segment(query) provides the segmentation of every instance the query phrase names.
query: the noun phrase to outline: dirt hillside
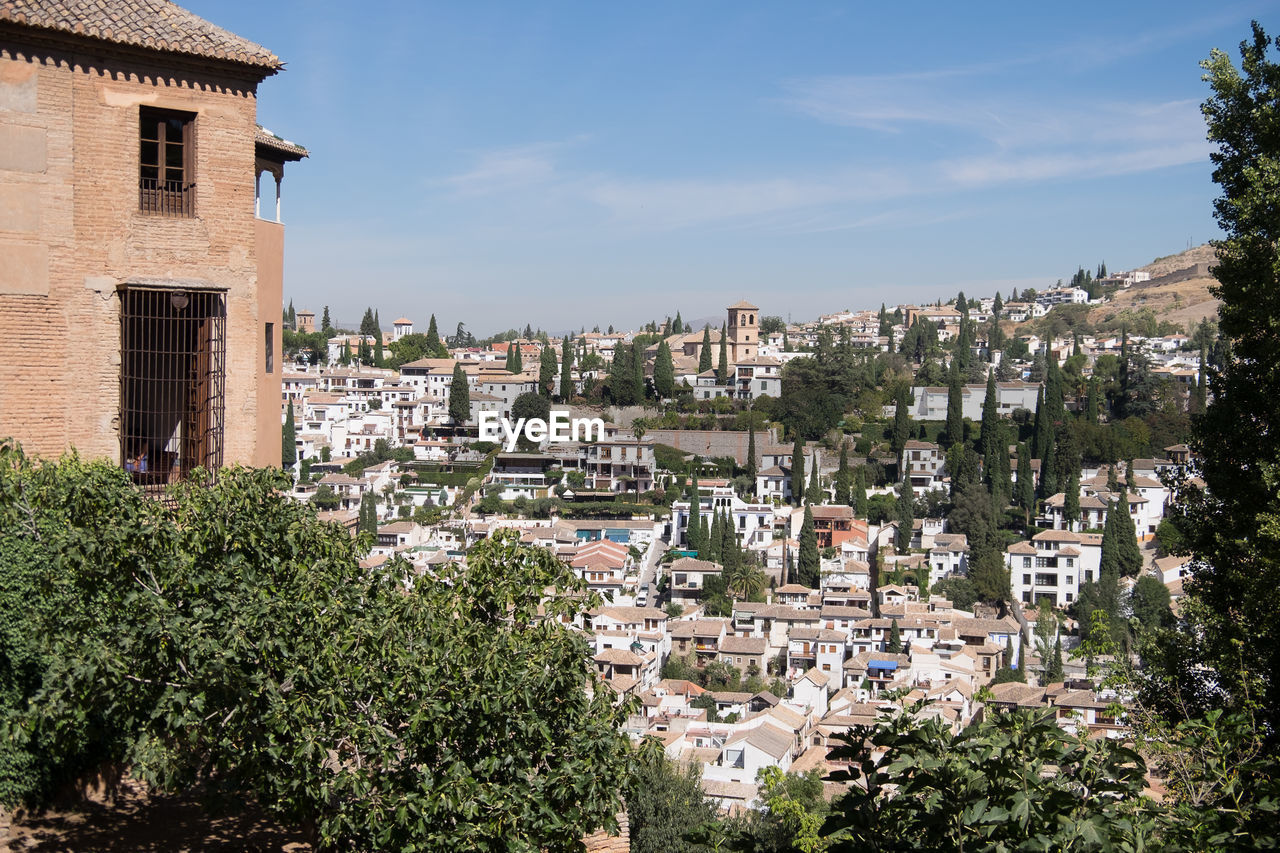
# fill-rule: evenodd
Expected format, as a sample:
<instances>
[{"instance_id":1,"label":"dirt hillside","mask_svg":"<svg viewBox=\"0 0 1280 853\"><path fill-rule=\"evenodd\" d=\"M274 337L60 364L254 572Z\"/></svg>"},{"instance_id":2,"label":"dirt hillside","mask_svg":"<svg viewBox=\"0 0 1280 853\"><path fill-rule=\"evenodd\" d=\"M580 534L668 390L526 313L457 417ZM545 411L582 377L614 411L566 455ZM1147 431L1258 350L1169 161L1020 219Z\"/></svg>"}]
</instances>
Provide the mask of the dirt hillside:
<instances>
[{"instance_id":1,"label":"dirt hillside","mask_svg":"<svg viewBox=\"0 0 1280 853\"><path fill-rule=\"evenodd\" d=\"M1096 323L1103 321L1126 309L1134 310L1151 309L1158 318L1174 323L1189 331L1205 317L1216 318L1219 302L1208 290L1216 281L1207 273L1206 267L1213 264L1215 256L1212 247L1205 244L1175 255L1160 258L1141 268L1151 274L1153 282L1141 283L1117 292L1109 303L1094 308L1090 313L1090 321ZM1176 273L1195 268L1189 277L1183 278ZM1170 280L1161 281L1162 276Z\"/></svg>"}]
</instances>

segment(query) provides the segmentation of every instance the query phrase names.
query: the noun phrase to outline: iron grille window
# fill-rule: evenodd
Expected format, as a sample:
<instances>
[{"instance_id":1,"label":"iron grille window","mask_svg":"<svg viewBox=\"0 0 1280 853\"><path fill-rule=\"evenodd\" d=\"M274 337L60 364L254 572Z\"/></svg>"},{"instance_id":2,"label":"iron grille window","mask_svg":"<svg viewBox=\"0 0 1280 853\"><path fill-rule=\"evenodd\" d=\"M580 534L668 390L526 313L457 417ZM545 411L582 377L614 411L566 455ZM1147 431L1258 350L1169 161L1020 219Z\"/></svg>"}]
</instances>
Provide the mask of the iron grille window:
<instances>
[{"instance_id":1,"label":"iron grille window","mask_svg":"<svg viewBox=\"0 0 1280 853\"><path fill-rule=\"evenodd\" d=\"M226 326L225 293L132 287L121 290L121 363L120 416L121 460L137 484L160 489L200 467L213 471L223 462Z\"/></svg>"},{"instance_id":2,"label":"iron grille window","mask_svg":"<svg viewBox=\"0 0 1280 853\"><path fill-rule=\"evenodd\" d=\"M194 115L187 113L141 108L140 113L140 168L139 209L144 213L184 217L194 216L194 154L193 135Z\"/></svg>"}]
</instances>

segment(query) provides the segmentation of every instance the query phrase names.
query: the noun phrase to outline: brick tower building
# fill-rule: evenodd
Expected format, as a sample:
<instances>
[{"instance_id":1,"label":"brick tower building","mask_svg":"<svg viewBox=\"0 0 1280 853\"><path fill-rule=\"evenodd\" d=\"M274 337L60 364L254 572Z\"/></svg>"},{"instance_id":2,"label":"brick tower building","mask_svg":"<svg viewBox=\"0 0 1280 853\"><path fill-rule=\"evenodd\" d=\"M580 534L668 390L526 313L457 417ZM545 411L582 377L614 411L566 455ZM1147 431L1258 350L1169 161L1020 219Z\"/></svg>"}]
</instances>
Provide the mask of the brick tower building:
<instances>
[{"instance_id":1,"label":"brick tower building","mask_svg":"<svg viewBox=\"0 0 1280 853\"><path fill-rule=\"evenodd\" d=\"M307 151L261 129L256 122L256 87L283 67L277 56L164 0L0 0L0 352L0 435L18 438L30 453L54 457L73 447L87 457L108 457L126 466L140 483L159 486L199 466L279 464L283 234L279 191L285 163L307 157ZM274 178L274 196L260 193Z\"/></svg>"}]
</instances>

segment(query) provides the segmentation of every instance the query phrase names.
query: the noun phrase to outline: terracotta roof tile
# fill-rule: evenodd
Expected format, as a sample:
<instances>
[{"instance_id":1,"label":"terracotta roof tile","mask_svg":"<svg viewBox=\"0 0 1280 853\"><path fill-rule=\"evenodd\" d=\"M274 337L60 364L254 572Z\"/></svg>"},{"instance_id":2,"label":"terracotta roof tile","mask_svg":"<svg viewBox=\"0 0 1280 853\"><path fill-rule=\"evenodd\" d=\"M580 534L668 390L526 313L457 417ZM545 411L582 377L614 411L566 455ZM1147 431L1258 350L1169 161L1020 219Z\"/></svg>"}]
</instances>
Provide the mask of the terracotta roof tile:
<instances>
[{"instance_id":1,"label":"terracotta roof tile","mask_svg":"<svg viewBox=\"0 0 1280 853\"><path fill-rule=\"evenodd\" d=\"M0 21L97 39L109 42L159 51L219 60L257 67L270 74L283 68L283 62L267 49L217 26L167 0L0 0Z\"/></svg>"}]
</instances>

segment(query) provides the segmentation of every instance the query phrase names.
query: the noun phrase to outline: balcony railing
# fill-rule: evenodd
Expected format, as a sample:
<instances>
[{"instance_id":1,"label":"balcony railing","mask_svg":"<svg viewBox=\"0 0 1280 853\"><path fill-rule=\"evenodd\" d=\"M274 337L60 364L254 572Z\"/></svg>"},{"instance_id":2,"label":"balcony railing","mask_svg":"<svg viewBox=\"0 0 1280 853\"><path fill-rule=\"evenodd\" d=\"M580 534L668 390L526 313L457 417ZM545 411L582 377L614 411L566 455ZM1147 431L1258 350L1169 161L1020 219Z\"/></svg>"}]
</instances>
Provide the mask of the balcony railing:
<instances>
[{"instance_id":1,"label":"balcony railing","mask_svg":"<svg viewBox=\"0 0 1280 853\"><path fill-rule=\"evenodd\" d=\"M142 213L179 217L191 217L193 213L194 182L165 181L149 178L140 178L139 208Z\"/></svg>"}]
</instances>

